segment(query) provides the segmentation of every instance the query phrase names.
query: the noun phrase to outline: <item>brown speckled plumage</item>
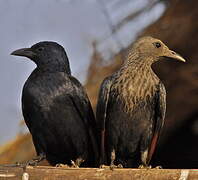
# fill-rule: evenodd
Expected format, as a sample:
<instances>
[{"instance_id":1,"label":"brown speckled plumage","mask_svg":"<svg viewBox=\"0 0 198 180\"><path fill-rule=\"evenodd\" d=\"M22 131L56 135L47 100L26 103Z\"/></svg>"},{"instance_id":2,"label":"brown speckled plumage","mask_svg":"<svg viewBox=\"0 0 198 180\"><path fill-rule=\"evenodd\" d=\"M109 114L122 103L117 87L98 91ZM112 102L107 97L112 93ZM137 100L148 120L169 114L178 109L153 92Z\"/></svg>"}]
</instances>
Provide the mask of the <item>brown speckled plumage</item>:
<instances>
[{"instance_id":1,"label":"brown speckled plumage","mask_svg":"<svg viewBox=\"0 0 198 180\"><path fill-rule=\"evenodd\" d=\"M166 95L165 89L160 80L152 70L151 65L162 57L168 57L183 61L185 60L173 51L169 50L168 47L159 40L151 37L143 37L136 42L130 50L123 65L122 66L119 71L108 77L102 83L99 96L96 114L101 133L101 163L105 163L105 155L107 159L107 163L114 167L114 164L121 164L125 167L136 167L141 164L147 166L151 158L155 148L161 128L162 128L164 120L166 105L165 101ZM111 156L113 152L116 156Z\"/></svg>"},{"instance_id":2,"label":"brown speckled plumage","mask_svg":"<svg viewBox=\"0 0 198 180\"><path fill-rule=\"evenodd\" d=\"M127 64L122 67L120 71L116 77L113 86L112 84L112 89L116 89L118 93L119 94L120 94L119 98L122 98L124 102L125 106L127 112L131 110L132 111L134 105L137 104L140 99L144 99L144 98L153 96L156 90L155 84L159 83L159 79L153 72L150 66L150 64L138 63L134 62L134 63Z\"/></svg>"}]
</instances>

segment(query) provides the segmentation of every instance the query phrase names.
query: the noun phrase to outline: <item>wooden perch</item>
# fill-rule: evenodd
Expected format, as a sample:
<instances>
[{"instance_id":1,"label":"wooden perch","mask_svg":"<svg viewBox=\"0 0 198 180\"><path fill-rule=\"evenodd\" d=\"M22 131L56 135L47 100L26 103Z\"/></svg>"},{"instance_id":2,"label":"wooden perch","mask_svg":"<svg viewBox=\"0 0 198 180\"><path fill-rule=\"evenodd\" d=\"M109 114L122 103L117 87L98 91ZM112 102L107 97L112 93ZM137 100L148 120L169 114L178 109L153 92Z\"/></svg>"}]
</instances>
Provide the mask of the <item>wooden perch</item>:
<instances>
[{"instance_id":1,"label":"wooden perch","mask_svg":"<svg viewBox=\"0 0 198 180\"><path fill-rule=\"evenodd\" d=\"M28 167L24 169L20 167L12 167L0 166L0 180L4 179L19 180L49 180L56 179L61 180L59 179L70 180L198 180L198 170L189 169L182 169L184 170L176 169L114 169L113 171L109 169L89 168L58 168L46 166Z\"/></svg>"}]
</instances>

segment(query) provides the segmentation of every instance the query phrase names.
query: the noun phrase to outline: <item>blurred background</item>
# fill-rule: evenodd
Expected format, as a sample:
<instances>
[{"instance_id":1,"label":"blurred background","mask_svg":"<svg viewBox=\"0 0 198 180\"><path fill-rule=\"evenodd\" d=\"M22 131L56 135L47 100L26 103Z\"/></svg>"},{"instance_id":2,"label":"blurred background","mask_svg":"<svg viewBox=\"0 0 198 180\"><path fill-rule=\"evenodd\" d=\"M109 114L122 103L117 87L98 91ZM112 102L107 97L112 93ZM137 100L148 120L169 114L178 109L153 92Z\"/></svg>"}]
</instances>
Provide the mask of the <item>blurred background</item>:
<instances>
[{"instance_id":1,"label":"blurred background","mask_svg":"<svg viewBox=\"0 0 198 180\"><path fill-rule=\"evenodd\" d=\"M160 141L151 163L153 166L160 165L164 168L198 168L198 66L197 60L198 58L198 38L197 34L198 26L198 1L188 0L88 0L22 0L18 1L6 0L0 0L0 20L1 24L0 33L0 83L1 81L0 91L0 164L20 162L30 159L36 154L30 136L24 123L21 108L21 93L24 82L35 67L33 63L26 58L10 56L9 54L16 49L30 46L37 42L46 40L51 41L55 41L64 46L69 58L73 75L79 79L84 85L88 93L94 109L96 106L98 90L101 82L107 76L111 74L119 68L123 62L126 51L139 36L149 35L158 38L165 42L170 48L183 56L188 61L184 64L169 60L163 60L153 65L153 69L166 86L167 92L167 112L164 127Z\"/></svg>"}]
</instances>

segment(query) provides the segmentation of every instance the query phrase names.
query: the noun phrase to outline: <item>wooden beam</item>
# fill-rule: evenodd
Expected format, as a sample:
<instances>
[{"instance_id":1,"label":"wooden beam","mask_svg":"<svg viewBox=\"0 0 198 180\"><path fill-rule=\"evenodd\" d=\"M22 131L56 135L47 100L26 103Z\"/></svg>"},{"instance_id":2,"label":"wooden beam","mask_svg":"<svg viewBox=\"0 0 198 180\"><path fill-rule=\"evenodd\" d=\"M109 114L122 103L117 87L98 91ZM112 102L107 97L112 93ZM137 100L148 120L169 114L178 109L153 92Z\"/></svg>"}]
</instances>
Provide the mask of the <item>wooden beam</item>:
<instances>
[{"instance_id":1,"label":"wooden beam","mask_svg":"<svg viewBox=\"0 0 198 180\"><path fill-rule=\"evenodd\" d=\"M59 168L47 166L42 166L32 167L28 166L26 169L19 167L3 166L3 164L0 168L0 180L6 179L17 180L49 180L56 179L61 180L59 179L70 180L198 180L198 169L195 170L191 169L187 169L183 170L179 169L114 169L113 171L108 168L103 169L95 168Z\"/></svg>"}]
</instances>

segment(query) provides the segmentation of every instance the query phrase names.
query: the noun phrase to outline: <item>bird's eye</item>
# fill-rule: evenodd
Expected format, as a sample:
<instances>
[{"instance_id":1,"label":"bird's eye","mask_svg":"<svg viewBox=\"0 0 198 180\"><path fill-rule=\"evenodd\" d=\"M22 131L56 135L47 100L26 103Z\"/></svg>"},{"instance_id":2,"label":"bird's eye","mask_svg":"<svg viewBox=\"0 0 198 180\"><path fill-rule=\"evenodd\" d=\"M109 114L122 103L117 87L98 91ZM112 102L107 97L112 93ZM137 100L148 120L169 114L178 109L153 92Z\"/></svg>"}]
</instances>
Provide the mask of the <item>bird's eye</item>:
<instances>
[{"instance_id":1,"label":"bird's eye","mask_svg":"<svg viewBox=\"0 0 198 180\"><path fill-rule=\"evenodd\" d=\"M156 48L160 48L161 47L161 43L157 42L155 42L154 45Z\"/></svg>"},{"instance_id":2,"label":"bird's eye","mask_svg":"<svg viewBox=\"0 0 198 180\"><path fill-rule=\"evenodd\" d=\"M40 47L39 49L38 47L38 51L43 51L44 48Z\"/></svg>"}]
</instances>

